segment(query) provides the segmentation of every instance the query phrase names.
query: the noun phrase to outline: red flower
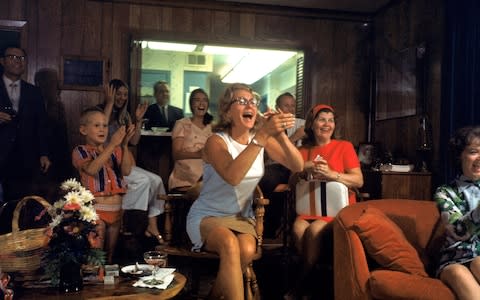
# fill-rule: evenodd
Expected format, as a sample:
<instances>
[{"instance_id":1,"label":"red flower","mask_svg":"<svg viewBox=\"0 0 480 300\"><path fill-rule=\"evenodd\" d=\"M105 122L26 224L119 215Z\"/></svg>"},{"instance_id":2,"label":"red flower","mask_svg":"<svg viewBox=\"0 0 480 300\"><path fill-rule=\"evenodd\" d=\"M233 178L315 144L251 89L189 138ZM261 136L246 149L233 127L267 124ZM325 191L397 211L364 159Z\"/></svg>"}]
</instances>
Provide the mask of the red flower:
<instances>
[{"instance_id":1,"label":"red flower","mask_svg":"<svg viewBox=\"0 0 480 300\"><path fill-rule=\"evenodd\" d=\"M95 232L89 232L88 236L88 240L92 248L100 248L101 244L101 237Z\"/></svg>"},{"instance_id":2,"label":"red flower","mask_svg":"<svg viewBox=\"0 0 480 300\"><path fill-rule=\"evenodd\" d=\"M80 204L76 203L66 203L63 208L63 210L70 211L75 211L80 210L81 206Z\"/></svg>"}]
</instances>

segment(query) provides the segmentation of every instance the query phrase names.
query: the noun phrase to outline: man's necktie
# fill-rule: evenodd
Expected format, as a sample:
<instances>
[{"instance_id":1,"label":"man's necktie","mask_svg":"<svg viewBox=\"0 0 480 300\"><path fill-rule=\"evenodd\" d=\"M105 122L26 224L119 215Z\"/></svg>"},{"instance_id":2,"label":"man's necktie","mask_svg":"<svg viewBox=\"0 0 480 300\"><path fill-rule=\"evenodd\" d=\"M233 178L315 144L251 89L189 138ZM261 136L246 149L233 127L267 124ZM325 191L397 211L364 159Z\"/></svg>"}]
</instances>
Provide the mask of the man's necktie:
<instances>
[{"instance_id":1,"label":"man's necktie","mask_svg":"<svg viewBox=\"0 0 480 300\"><path fill-rule=\"evenodd\" d=\"M17 111L18 111L18 106L19 98L18 91L18 87L17 83L11 83L10 86L10 95L13 108Z\"/></svg>"},{"instance_id":2,"label":"man's necktie","mask_svg":"<svg viewBox=\"0 0 480 300\"><path fill-rule=\"evenodd\" d=\"M162 112L165 120L168 124L168 111L166 106L163 106L162 108Z\"/></svg>"}]
</instances>

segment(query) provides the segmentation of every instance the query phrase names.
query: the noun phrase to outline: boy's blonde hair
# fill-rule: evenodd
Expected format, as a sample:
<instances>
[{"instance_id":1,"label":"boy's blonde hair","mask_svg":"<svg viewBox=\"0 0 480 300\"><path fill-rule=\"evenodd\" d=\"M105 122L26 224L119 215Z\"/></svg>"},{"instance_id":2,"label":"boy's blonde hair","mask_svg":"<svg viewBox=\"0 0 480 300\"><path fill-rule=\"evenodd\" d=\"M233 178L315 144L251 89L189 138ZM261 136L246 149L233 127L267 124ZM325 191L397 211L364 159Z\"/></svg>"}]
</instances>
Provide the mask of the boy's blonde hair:
<instances>
[{"instance_id":1,"label":"boy's blonde hair","mask_svg":"<svg viewBox=\"0 0 480 300\"><path fill-rule=\"evenodd\" d=\"M81 112L80 117L80 126L84 126L87 125L90 117L92 115L95 113L100 113L104 115L104 111L97 107L89 107Z\"/></svg>"}]
</instances>

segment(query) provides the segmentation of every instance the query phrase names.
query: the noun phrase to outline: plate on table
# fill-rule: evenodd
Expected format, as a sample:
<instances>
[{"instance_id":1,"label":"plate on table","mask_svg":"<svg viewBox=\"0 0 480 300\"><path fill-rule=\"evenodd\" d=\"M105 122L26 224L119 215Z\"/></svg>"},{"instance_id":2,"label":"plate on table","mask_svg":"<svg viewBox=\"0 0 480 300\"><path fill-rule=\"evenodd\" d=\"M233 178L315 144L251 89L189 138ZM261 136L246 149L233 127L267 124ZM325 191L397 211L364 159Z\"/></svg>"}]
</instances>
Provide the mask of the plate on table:
<instances>
[{"instance_id":1,"label":"plate on table","mask_svg":"<svg viewBox=\"0 0 480 300\"><path fill-rule=\"evenodd\" d=\"M154 132L167 132L169 128L167 127L153 127L150 129Z\"/></svg>"},{"instance_id":2,"label":"plate on table","mask_svg":"<svg viewBox=\"0 0 480 300\"><path fill-rule=\"evenodd\" d=\"M136 268L136 265L128 265L121 268L121 272L126 275L129 276L137 277L148 276L152 274L153 267L152 265L144 264L138 264Z\"/></svg>"}]
</instances>

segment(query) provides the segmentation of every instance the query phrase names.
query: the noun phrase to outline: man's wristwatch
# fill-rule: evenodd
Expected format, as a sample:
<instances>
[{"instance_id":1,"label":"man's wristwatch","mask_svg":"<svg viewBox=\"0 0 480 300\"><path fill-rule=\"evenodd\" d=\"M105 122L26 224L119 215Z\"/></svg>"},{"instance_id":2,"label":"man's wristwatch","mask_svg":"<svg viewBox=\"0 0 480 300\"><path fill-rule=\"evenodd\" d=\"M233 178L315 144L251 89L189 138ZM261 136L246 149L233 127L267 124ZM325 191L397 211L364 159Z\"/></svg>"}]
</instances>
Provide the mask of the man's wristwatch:
<instances>
[{"instance_id":1,"label":"man's wristwatch","mask_svg":"<svg viewBox=\"0 0 480 300\"><path fill-rule=\"evenodd\" d=\"M250 143L251 144L258 146L262 148L265 148L263 147L265 146L260 143L254 138L253 138Z\"/></svg>"}]
</instances>

